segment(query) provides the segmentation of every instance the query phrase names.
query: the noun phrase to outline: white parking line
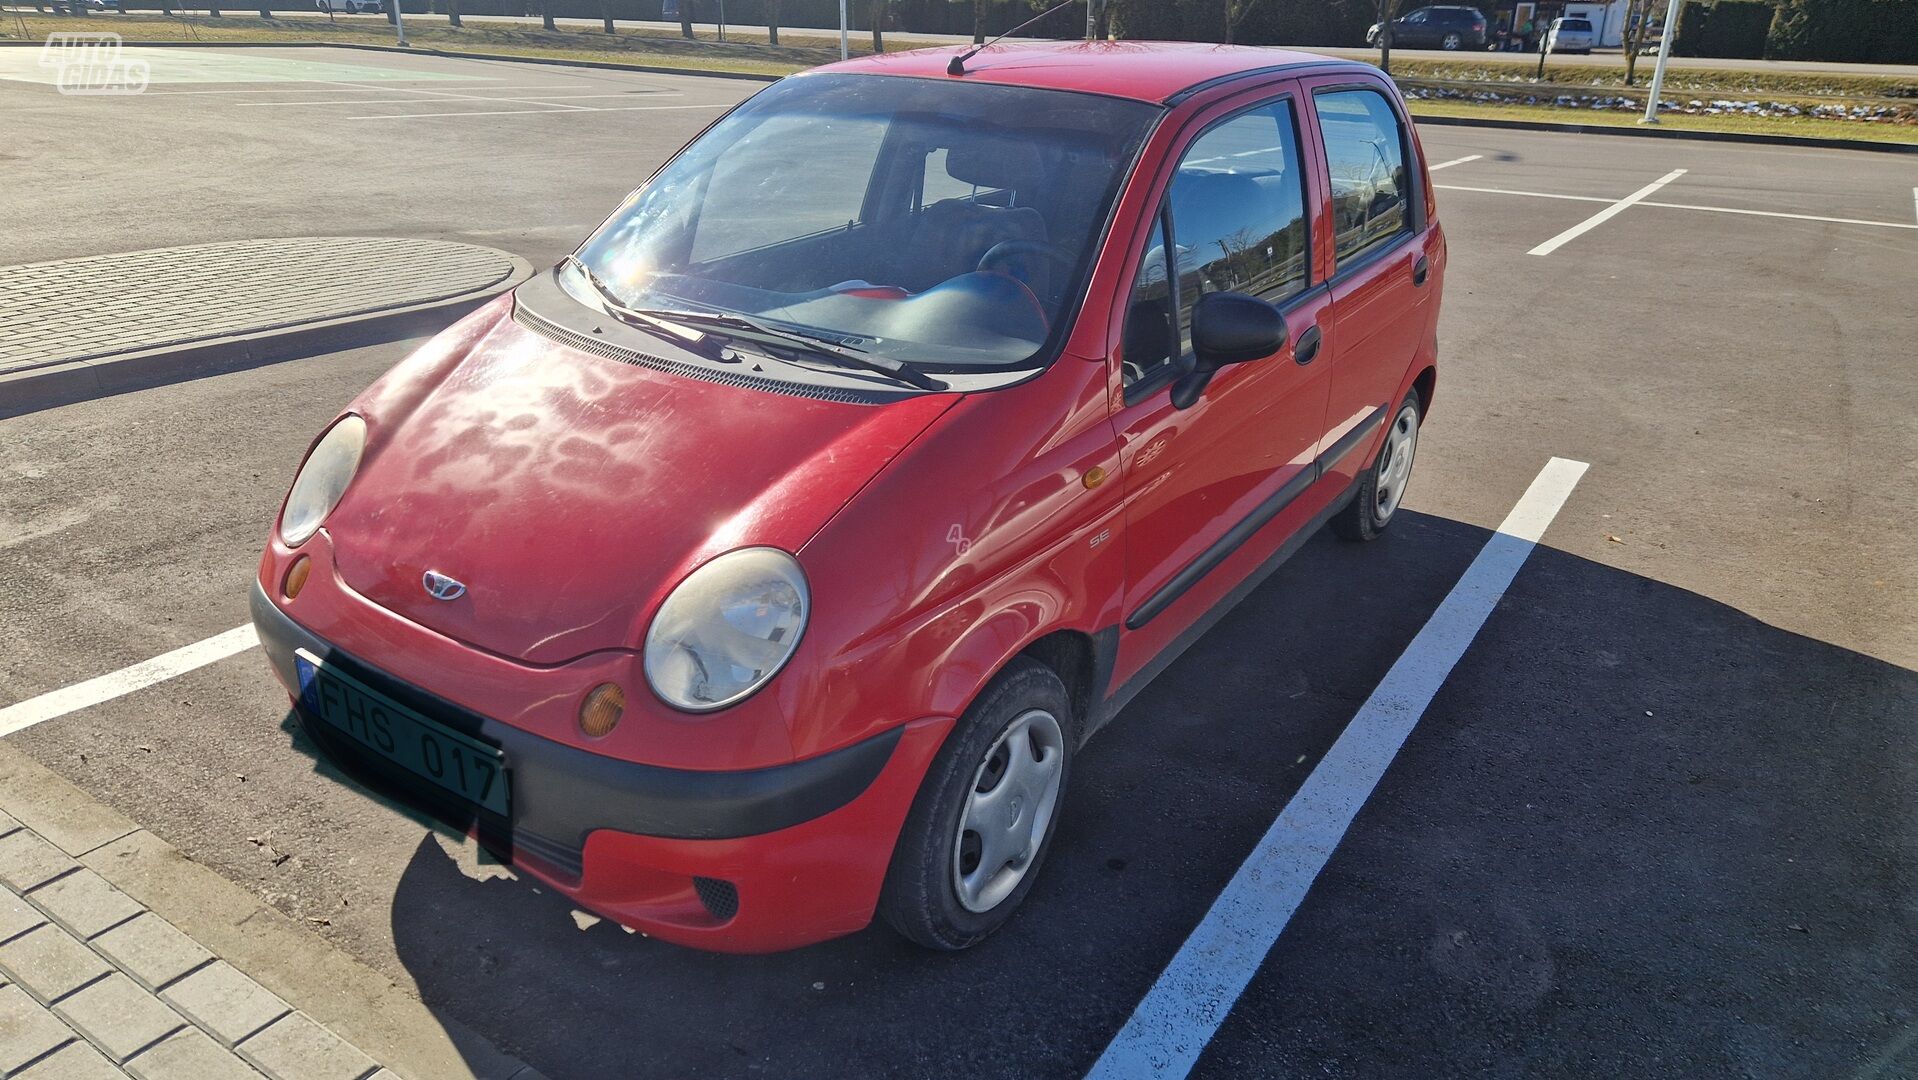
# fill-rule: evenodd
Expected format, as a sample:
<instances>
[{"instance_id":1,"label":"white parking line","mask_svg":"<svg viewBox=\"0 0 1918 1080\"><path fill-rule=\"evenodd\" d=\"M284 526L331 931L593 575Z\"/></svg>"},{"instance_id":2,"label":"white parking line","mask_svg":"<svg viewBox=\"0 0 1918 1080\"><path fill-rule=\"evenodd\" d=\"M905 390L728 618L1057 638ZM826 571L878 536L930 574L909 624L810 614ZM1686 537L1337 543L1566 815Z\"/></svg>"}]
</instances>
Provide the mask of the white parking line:
<instances>
[{"instance_id":1,"label":"white parking line","mask_svg":"<svg viewBox=\"0 0 1918 1080\"><path fill-rule=\"evenodd\" d=\"M429 113L408 113L374 114L344 117L351 120L380 120L527 115L555 115L566 113L686 110L691 109L730 109L732 104L712 104L706 105L642 106L626 107L602 107L572 106L563 108L514 110Z\"/></svg>"},{"instance_id":2,"label":"white parking line","mask_svg":"<svg viewBox=\"0 0 1918 1080\"><path fill-rule=\"evenodd\" d=\"M1615 201L1610 198L1567 194L1538 192L1509 189L1443 184L1434 184L1435 189L1499 194L1564 200L1609 203Z\"/></svg>"},{"instance_id":3,"label":"white parking line","mask_svg":"<svg viewBox=\"0 0 1918 1080\"><path fill-rule=\"evenodd\" d=\"M1601 224L1685 174L1687 169L1674 169L1664 176L1614 203L1591 217L1530 250L1528 254L1546 257L1568 242Z\"/></svg>"},{"instance_id":4,"label":"white parking line","mask_svg":"<svg viewBox=\"0 0 1918 1080\"><path fill-rule=\"evenodd\" d=\"M552 102L591 99L626 98L643 95L648 97L669 96L681 96L676 93L644 92L625 91L612 93L544 95L538 99L500 98L475 95L462 97L462 100L484 101L506 103L521 103L544 104ZM337 98L328 100L246 102L238 103L238 107L308 106L348 105L353 106L372 104L421 103L421 98L386 99Z\"/></svg>"},{"instance_id":5,"label":"white parking line","mask_svg":"<svg viewBox=\"0 0 1918 1080\"><path fill-rule=\"evenodd\" d=\"M1914 186L1913 189L1914 211L1915 215L1918 215L1918 186Z\"/></svg>"},{"instance_id":6,"label":"white parking line","mask_svg":"<svg viewBox=\"0 0 1918 1080\"><path fill-rule=\"evenodd\" d=\"M143 96L152 97L206 95L313 93L346 93L409 92L409 88L390 85L361 87L355 86L309 85L303 80L289 80L286 85L270 88L223 89L205 90L166 90L149 87ZM499 86L487 84L472 89L501 90L539 90L575 88L578 84L548 84L513 86Z\"/></svg>"},{"instance_id":7,"label":"white parking line","mask_svg":"<svg viewBox=\"0 0 1918 1080\"><path fill-rule=\"evenodd\" d=\"M1861 225L1895 229L1918 230L1918 224L1835 217L1762 210L1694 204L1680 204L1650 200L1644 200L1636 204L1642 207L1685 210L1841 224ZM1609 203L1615 200L1601 197L1460 185L1434 184L1435 189L1575 201ZM1914 202L1918 205L1918 188L1914 188Z\"/></svg>"},{"instance_id":8,"label":"white parking line","mask_svg":"<svg viewBox=\"0 0 1918 1080\"><path fill-rule=\"evenodd\" d=\"M1469 155L1429 166L1429 171L1436 171L1446 168L1482 159L1483 155L1477 154Z\"/></svg>"},{"instance_id":9,"label":"white parking line","mask_svg":"<svg viewBox=\"0 0 1918 1080\"><path fill-rule=\"evenodd\" d=\"M248 624L110 673L29 699L0 709L0 736L10 735L35 725L112 699L174 677L254 647L259 642L253 626Z\"/></svg>"},{"instance_id":10,"label":"white parking line","mask_svg":"<svg viewBox=\"0 0 1918 1080\"><path fill-rule=\"evenodd\" d=\"M1361 808L1432 699L1488 617L1589 465L1555 456L1547 464L1278 817L1089 1072L1087 1080L1129 1080L1185 1077L1269 952Z\"/></svg>"}]
</instances>

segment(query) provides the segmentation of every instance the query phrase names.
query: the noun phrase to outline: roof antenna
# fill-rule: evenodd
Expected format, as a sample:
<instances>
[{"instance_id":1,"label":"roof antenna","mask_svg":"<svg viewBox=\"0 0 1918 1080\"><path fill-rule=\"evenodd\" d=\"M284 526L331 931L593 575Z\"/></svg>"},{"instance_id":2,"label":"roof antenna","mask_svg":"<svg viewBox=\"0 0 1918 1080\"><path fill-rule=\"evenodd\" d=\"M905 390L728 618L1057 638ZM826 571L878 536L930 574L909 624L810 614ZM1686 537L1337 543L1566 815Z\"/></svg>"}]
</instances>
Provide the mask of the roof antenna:
<instances>
[{"instance_id":1,"label":"roof antenna","mask_svg":"<svg viewBox=\"0 0 1918 1080\"><path fill-rule=\"evenodd\" d=\"M976 46L964 53L953 57L948 66L947 71L949 75L959 76L967 74L964 64L983 49L995 44L1007 37L1034 24L1056 12L1072 5L1077 0L1064 0L1062 2L984 43Z\"/></svg>"}]
</instances>

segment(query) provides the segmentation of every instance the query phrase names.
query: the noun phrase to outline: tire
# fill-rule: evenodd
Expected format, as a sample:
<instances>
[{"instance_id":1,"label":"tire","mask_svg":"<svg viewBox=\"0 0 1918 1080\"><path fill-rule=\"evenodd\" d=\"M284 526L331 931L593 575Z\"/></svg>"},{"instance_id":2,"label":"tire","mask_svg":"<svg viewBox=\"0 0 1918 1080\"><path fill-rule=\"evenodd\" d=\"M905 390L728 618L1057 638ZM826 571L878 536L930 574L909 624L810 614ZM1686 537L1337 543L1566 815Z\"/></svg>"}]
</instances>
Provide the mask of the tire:
<instances>
[{"instance_id":1,"label":"tire","mask_svg":"<svg viewBox=\"0 0 1918 1080\"><path fill-rule=\"evenodd\" d=\"M1377 457L1360 479L1358 489L1350 503L1328 522L1337 536L1350 541L1369 541L1377 538L1390 523L1400 505L1415 459L1418 432L1422 419L1422 405L1415 390L1407 397L1393 416Z\"/></svg>"},{"instance_id":2,"label":"tire","mask_svg":"<svg viewBox=\"0 0 1918 1080\"><path fill-rule=\"evenodd\" d=\"M959 720L927 772L893 854L879 902L879 916L906 938L929 949L954 951L978 944L1005 923L1028 894L1048 852L1069 780L1077 727L1066 688L1056 673L1031 658L1017 657L999 674ZM1011 814L1011 823L989 842L980 830L965 828ZM988 869L987 857L994 861L1008 855L998 868ZM1010 851L1023 841L1023 852ZM1015 766L1013 754L1025 755ZM994 800L994 793L1014 798Z\"/></svg>"},{"instance_id":3,"label":"tire","mask_svg":"<svg viewBox=\"0 0 1918 1080\"><path fill-rule=\"evenodd\" d=\"M1462 38L1458 33L1454 32L1446 33L1441 42L1440 47L1445 50L1452 51L1458 50L1462 44Z\"/></svg>"}]
</instances>

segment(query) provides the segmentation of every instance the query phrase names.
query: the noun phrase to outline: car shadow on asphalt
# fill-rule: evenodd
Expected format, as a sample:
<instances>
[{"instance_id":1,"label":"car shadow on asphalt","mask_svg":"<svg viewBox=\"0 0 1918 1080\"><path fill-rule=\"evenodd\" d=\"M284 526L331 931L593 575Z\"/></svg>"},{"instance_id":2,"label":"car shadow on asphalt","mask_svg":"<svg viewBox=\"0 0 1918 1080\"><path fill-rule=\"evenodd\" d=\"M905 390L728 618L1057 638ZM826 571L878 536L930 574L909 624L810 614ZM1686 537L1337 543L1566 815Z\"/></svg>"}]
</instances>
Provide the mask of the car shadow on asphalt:
<instances>
[{"instance_id":1,"label":"car shadow on asphalt","mask_svg":"<svg viewBox=\"0 0 1918 1080\"><path fill-rule=\"evenodd\" d=\"M1909 1039L1918 993L1918 938L1906 905L1918 852L1905 812L1918 796L1911 751L1918 679L1912 671L1766 624L1714 599L1540 546L1445 685L1201 1063L1196 1075L1545 1076L1713 1074L1840 1075L1918 1067ZM1024 911L990 942L954 956L917 951L882 927L783 955L743 957L696 953L581 918L564 899L525 879L469 877L433 836L424 837L395 888L391 924L397 954L429 1007L484 1034L549 1076L879 1076L1070 1077L1083 1075L1250 849L1490 536L1475 526L1406 511L1385 540L1366 546L1316 536L1163 674L1083 751L1051 858Z\"/></svg>"}]
</instances>

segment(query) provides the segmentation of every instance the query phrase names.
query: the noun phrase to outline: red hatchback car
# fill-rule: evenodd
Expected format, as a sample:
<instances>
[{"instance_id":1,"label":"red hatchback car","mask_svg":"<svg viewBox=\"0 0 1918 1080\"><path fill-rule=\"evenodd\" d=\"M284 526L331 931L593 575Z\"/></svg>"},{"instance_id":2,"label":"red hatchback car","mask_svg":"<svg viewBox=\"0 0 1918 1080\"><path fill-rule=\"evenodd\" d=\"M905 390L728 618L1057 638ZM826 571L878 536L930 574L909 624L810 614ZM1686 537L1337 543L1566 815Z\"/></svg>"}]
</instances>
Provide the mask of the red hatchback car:
<instances>
[{"instance_id":1,"label":"red hatchback car","mask_svg":"<svg viewBox=\"0 0 1918 1080\"><path fill-rule=\"evenodd\" d=\"M878 914L915 942L955 950L1001 926L1031 888L1056 826L1077 747L1321 524L1366 540L1393 520L1432 396L1445 247L1418 138L1390 81L1361 64L1259 48L1133 43L999 45L955 65L956 49L894 54L829 66L773 84L717 121L638 189L573 256L450 328L380 379L316 440L298 473L261 561L253 618L307 736L366 782L449 820L583 907L660 938L708 949L766 952L858 931Z\"/></svg>"}]
</instances>

